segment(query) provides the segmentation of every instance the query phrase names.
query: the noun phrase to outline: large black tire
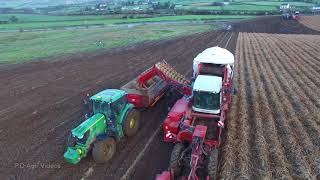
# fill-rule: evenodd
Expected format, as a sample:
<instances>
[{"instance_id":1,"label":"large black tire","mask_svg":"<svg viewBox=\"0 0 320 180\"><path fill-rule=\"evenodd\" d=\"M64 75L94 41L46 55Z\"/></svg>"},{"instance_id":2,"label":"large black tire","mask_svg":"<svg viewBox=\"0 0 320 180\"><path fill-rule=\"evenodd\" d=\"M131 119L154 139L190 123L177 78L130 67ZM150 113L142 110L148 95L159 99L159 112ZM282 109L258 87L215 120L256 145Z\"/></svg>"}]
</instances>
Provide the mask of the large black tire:
<instances>
[{"instance_id":1,"label":"large black tire","mask_svg":"<svg viewBox=\"0 0 320 180\"><path fill-rule=\"evenodd\" d=\"M124 132L126 136L130 137L136 134L139 128L140 122L140 113L136 109L132 109L127 115L123 125Z\"/></svg>"},{"instance_id":2,"label":"large black tire","mask_svg":"<svg viewBox=\"0 0 320 180\"><path fill-rule=\"evenodd\" d=\"M217 170L218 160L218 151L219 150L215 149L213 150L212 150L209 157L208 168L208 175L210 180L214 180L218 179L216 177Z\"/></svg>"},{"instance_id":3,"label":"large black tire","mask_svg":"<svg viewBox=\"0 0 320 180\"><path fill-rule=\"evenodd\" d=\"M114 155L116 151L116 142L114 138L110 137L109 137L104 140L95 142L94 145L92 152L93 158L97 163L105 163L111 159Z\"/></svg>"},{"instance_id":4,"label":"large black tire","mask_svg":"<svg viewBox=\"0 0 320 180\"><path fill-rule=\"evenodd\" d=\"M182 171L182 163L180 157L181 159L181 154L184 148L184 145L182 143L179 143L175 144L175 145L171 154L170 163L169 168L170 166L170 170L174 173L174 176L180 176Z\"/></svg>"}]
</instances>

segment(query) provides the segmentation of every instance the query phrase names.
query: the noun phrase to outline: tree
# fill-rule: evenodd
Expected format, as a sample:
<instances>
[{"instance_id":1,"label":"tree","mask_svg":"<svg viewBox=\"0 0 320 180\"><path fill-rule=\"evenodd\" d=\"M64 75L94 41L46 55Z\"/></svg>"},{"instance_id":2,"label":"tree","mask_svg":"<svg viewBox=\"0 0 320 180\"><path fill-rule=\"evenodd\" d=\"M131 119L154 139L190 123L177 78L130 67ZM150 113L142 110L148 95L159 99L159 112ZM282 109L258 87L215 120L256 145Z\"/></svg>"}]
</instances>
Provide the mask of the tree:
<instances>
[{"instance_id":1,"label":"tree","mask_svg":"<svg viewBox=\"0 0 320 180\"><path fill-rule=\"evenodd\" d=\"M16 23L20 20L15 16L11 16L9 19L10 22L12 23Z\"/></svg>"}]
</instances>

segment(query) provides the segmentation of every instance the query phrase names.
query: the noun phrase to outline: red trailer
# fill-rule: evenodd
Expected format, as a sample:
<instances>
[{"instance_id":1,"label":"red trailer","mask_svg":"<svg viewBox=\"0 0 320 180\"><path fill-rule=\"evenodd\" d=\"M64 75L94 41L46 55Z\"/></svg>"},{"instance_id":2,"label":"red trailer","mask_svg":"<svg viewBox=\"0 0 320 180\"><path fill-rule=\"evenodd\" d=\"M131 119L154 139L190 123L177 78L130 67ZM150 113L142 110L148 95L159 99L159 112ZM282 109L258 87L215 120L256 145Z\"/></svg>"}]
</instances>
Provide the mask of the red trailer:
<instances>
[{"instance_id":1,"label":"red trailer","mask_svg":"<svg viewBox=\"0 0 320 180\"><path fill-rule=\"evenodd\" d=\"M137 108L152 107L169 89L183 87L182 85L186 85L189 84L189 81L185 79L182 75L176 72L167 62L163 60L145 71L136 78L121 87L121 89L127 92L128 102L134 104ZM191 89L185 88L187 89L182 89L186 94L189 89L189 94L191 93Z\"/></svg>"}]
</instances>

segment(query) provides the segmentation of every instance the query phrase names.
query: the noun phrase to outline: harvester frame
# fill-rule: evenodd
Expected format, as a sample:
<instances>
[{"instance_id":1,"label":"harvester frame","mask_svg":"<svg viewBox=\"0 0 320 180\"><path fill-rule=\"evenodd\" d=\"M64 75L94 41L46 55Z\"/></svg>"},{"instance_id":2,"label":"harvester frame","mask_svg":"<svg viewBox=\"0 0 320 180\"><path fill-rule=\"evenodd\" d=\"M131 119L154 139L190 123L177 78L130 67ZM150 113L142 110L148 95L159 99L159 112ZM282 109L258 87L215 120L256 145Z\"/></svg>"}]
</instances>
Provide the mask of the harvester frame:
<instances>
[{"instance_id":1,"label":"harvester frame","mask_svg":"<svg viewBox=\"0 0 320 180\"><path fill-rule=\"evenodd\" d=\"M220 112L216 114L200 112L196 112L192 106L194 102L192 95L186 95L177 101L169 113L163 124L164 134L164 141L176 143L171 155L169 171L166 171L157 177L157 180L170 180L180 176L186 179L198 180L197 169L207 166L206 179L215 179L215 171L217 164L218 149L221 143L221 139L223 131L227 124L227 119L231 103L232 92L233 94L235 92L232 86L232 79L233 75L232 68L227 64L223 69L221 92L221 97ZM189 166L190 170L186 178L181 170L184 166ZM197 72L194 72L194 80L201 75L200 65L198 63ZM202 67L211 66L207 64L202 64ZM191 154L189 156L185 154Z\"/></svg>"}]
</instances>

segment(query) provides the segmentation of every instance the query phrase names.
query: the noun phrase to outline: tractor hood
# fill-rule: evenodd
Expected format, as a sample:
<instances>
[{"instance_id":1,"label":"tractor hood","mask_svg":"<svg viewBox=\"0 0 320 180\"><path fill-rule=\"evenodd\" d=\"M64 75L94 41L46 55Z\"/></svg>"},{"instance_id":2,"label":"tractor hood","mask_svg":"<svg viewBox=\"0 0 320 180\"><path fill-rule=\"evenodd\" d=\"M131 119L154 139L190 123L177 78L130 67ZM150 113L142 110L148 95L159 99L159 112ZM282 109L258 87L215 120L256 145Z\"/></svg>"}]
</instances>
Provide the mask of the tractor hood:
<instances>
[{"instance_id":1,"label":"tractor hood","mask_svg":"<svg viewBox=\"0 0 320 180\"><path fill-rule=\"evenodd\" d=\"M64 157L66 161L72 164L77 164L84 157L85 157L88 152L90 147L90 143L94 140L93 137L94 136L98 134L104 133L106 129L106 119L104 115L100 113L98 113L81 123L78 127L74 128L71 132L72 137L75 142L68 145L66 152L64 153Z\"/></svg>"},{"instance_id":2,"label":"tractor hood","mask_svg":"<svg viewBox=\"0 0 320 180\"><path fill-rule=\"evenodd\" d=\"M93 126L102 121L105 121L106 119L104 115L100 113L98 113L94 115L82 123L77 127L72 130L72 134L76 137L81 139L85 133L86 132Z\"/></svg>"}]
</instances>

